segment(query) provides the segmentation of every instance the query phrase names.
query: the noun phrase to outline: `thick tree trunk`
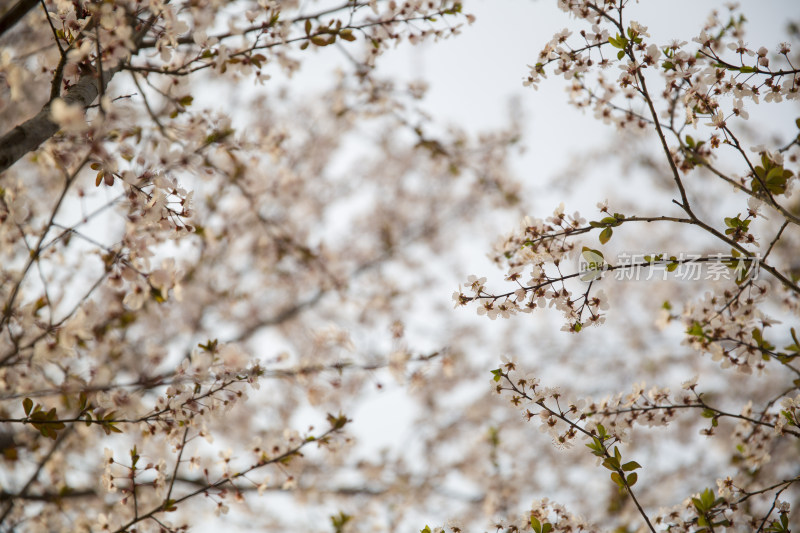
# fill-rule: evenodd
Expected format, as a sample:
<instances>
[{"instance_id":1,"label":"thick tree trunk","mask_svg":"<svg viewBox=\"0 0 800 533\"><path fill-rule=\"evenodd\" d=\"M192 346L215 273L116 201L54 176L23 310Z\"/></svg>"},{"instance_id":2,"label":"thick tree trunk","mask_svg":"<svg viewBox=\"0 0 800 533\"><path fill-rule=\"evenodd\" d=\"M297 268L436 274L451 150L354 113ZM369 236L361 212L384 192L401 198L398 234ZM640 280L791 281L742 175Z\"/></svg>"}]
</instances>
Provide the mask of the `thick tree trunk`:
<instances>
[{"instance_id":1,"label":"thick tree trunk","mask_svg":"<svg viewBox=\"0 0 800 533\"><path fill-rule=\"evenodd\" d=\"M58 131L59 126L51 120L50 109L49 101L37 115L3 135L0 139L0 174L26 154L37 149L41 143L53 136ZM68 89L62 98L67 104L77 104L84 108L92 104L99 94L97 75L87 73L82 76L77 83ZM105 88L118 69L104 73L103 86Z\"/></svg>"},{"instance_id":2,"label":"thick tree trunk","mask_svg":"<svg viewBox=\"0 0 800 533\"><path fill-rule=\"evenodd\" d=\"M59 129L58 125L51 120L50 107L49 101L37 115L7 132L0 137L0 175L13 164L26 154L37 149L41 143L54 135ZM82 75L77 83L69 88L61 97L66 103L80 105L85 108L92 104L100 92L97 74L87 72ZM132 55L137 53L142 40L154 23L157 17L152 14L145 23L139 25L133 39L135 46ZM105 89L113 76L123 68L126 61L122 60L115 68L103 70L102 88ZM9 13L14 10L20 10L26 7L29 11L37 2L30 0L20 0ZM25 14L26 11L18 15L14 23ZM90 22L86 29L90 29L94 22ZM6 19L8 13L1 18Z\"/></svg>"},{"instance_id":3,"label":"thick tree trunk","mask_svg":"<svg viewBox=\"0 0 800 533\"><path fill-rule=\"evenodd\" d=\"M17 23L32 9L38 4L39 0L21 0L0 16L0 36Z\"/></svg>"}]
</instances>

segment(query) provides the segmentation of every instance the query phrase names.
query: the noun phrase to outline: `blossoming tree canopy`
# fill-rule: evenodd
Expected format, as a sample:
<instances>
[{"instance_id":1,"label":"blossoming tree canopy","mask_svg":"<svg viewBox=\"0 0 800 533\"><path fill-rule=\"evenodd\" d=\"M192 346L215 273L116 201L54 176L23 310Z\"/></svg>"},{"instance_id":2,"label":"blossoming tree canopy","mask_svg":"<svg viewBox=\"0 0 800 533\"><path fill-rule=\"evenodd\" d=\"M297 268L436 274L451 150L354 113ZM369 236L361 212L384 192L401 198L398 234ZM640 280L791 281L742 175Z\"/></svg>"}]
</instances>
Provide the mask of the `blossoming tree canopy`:
<instances>
[{"instance_id":1,"label":"blossoming tree canopy","mask_svg":"<svg viewBox=\"0 0 800 533\"><path fill-rule=\"evenodd\" d=\"M789 531L797 521L800 408L797 168L799 60L789 41L750 45L746 15L733 5L696 18L697 36L687 41L654 39L636 6L623 1L562 0L556 4L572 18L524 67L522 85L536 89L564 77L570 103L616 132L601 155L572 145L581 160L608 161L644 179L645 190L624 184L589 215L560 204L548 218L532 212L528 176L513 179L508 165L522 132L518 116L505 129L476 135L438 123L421 105L425 85L379 76L376 67L390 48L454 37L475 20L460 1L102 1L20 0L0 10L0 525L7 531L182 531L187 529L361 531ZM446 301L465 264L486 253L505 274L472 273ZM339 69L314 71L314 98L305 98L292 75L321 62ZM488 244L494 220L522 219L514 231ZM782 110L777 133L757 117L764 108ZM588 172L575 179L593 193L600 185Z\"/></svg>"},{"instance_id":2,"label":"blossoming tree canopy","mask_svg":"<svg viewBox=\"0 0 800 533\"><path fill-rule=\"evenodd\" d=\"M400 318L403 294L392 288L397 271L410 271L409 249L435 249L448 238L444 228L464 222L464 214L506 202L515 188L503 172L505 151L517 134L510 130L472 139L457 131L434 138L427 131L427 118L414 109L421 92L371 75L372 63L398 41L446 38L470 20L457 2L380 2L303 5L299 2L240 2L228 5L191 2L21 2L2 14L3 126L1 149L2 290L3 488L1 519L5 528L55 530L170 530L194 523L192 506L202 499L221 515L247 494L288 492L348 499L369 493L366 483L379 463L357 465L342 452L350 441L344 408L363 391L375 388L375 373L384 369L400 381L421 380L420 367L446 359L435 349L419 349L404 340ZM356 62L312 104L295 101L289 93L254 91L227 106L195 109L203 89L266 82L272 72L292 73L315 50ZM262 515L264 526L293 522L288 513ZM365 147L354 161L343 145L352 138ZM358 472L359 480L338 479L336 472ZM374 344L353 342L373 330Z\"/></svg>"},{"instance_id":3,"label":"blossoming tree canopy","mask_svg":"<svg viewBox=\"0 0 800 533\"><path fill-rule=\"evenodd\" d=\"M638 529L680 531L711 531L722 528L744 531L789 531L791 499L796 499L798 418L797 317L800 292L796 260L798 209L792 190L797 178L798 118L789 134L769 145L746 129L747 107L796 101L800 92L800 75L789 43L782 41L772 53L765 47L751 48L743 41L746 17L734 9L713 13L693 42L653 43L645 25L630 19L626 3L560 2L559 6L586 23L583 28L558 32L536 59L524 84L535 88L551 72L569 80L572 104L593 110L596 117L621 129L649 133L658 143L672 185L660 214L609 208L609 202L598 203L599 215L590 220L566 212L563 203L547 220L526 218L517 230L498 241L492 258L507 269L508 290L491 291L486 277L471 276L453 296L457 306L476 304L478 312L492 319L554 307L564 315L564 331L579 333L588 325L602 325L613 310L604 291L611 279L651 280L655 271L662 280L714 281L711 286L683 284L661 302L650 300L650 310L660 308L659 326L679 325L690 358L709 357L724 372L738 372L751 378L704 376L717 371L697 362L669 361L669 372L681 366L701 367L708 389L698 384L698 377L685 380L677 394L662 386L634 385L633 393L613 395L599 402L590 398L571 399L558 389L543 387L538 376L521 373L517 363L508 359L493 372L496 389L531 420L537 420L560 448L582 440L609 475L624 501L613 504L620 516L589 522L543 499L521 518L504 520L502 527L512 530L530 527L535 531L593 530L593 524L633 524L638 514ZM702 436L727 440L722 452L731 462L716 469L703 467L715 481L699 492L684 488L685 500L669 508L654 509L654 487L638 485L644 463L630 458L643 446L635 426L675 426L678 418L687 411L707 420ZM628 237L627 228L639 225L676 227L665 241L654 235L639 254L615 243ZM731 201L706 202L720 184ZM652 348L636 356L655 366ZM649 465L659 467L650 441ZM682 472L670 459L669 470Z\"/></svg>"}]
</instances>

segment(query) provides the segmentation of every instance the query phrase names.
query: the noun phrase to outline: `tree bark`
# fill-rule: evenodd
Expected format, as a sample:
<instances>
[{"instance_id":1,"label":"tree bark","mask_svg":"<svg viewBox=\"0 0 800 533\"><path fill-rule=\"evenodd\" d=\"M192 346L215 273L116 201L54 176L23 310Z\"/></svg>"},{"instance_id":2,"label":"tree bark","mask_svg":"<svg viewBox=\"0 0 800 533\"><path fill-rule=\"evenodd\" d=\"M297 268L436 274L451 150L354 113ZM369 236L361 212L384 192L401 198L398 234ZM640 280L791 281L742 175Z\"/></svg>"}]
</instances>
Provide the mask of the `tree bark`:
<instances>
[{"instance_id":1,"label":"tree bark","mask_svg":"<svg viewBox=\"0 0 800 533\"><path fill-rule=\"evenodd\" d=\"M50 109L50 102L48 102L37 115L3 135L0 139L0 174L26 154L38 148L40 144L51 137L59 130L59 126L51 120ZM68 89L62 98L67 104L77 104L84 108L92 104L99 94L97 74L87 73L82 75L77 83ZM114 69L109 72L104 72L103 81L104 90L112 77L120 69Z\"/></svg>"},{"instance_id":2,"label":"tree bark","mask_svg":"<svg viewBox=\"0 0 800 533\"><path fill-rule=\"evenodd\" d=\"M41 143L53 136L59 129L58 125L51 120L50 109L51 102L48 102L37 115L7 132L0 137L0 175L27 153L37 149ZM85 108L92 104L100 92L99 86L104 92L112 77L126 65L124 60L118 63L113 69L103 70L102 80L98 80L98 74L94 72L85 72L75 85L71 86L61 98L68 104L77 104ZM131 53L133 55L137 54L141 42L156 20L157 15L151 15L147 21L139 26L134 37L135 46ZM12 10L26 6L30 9L36 2L32 0L21 0ZM90 22L86 29L91 28L94 22Z\"/></svg>"},{"instance_id":3,"label":"tree bark","mask_svg":"<svg viewBox=\"0 0 800 533\"><path fill-rule=\"evenodd\" d=\"M0 17L0 36L16 24L32 9L36 6L39 0L20 0Z\"/></svg>"}]
</instances>

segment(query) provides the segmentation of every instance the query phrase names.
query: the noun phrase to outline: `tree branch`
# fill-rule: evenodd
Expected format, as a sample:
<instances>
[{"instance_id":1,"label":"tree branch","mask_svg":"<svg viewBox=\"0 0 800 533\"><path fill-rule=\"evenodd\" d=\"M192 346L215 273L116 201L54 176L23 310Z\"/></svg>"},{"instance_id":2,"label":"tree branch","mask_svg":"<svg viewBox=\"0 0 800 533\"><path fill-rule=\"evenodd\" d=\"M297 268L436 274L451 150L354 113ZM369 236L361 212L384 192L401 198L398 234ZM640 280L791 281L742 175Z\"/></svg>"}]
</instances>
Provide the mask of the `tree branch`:
<instances>
[{"instance_id":1,"label":"tree branch","mask_svg":"<svg viewBox=\"0 0 800 533\"><path fill-rule=\"evenodd\" d=\"M39 0L20 0L20 1L3 14L0 18L0 36L1 36L20 21L25 15L35 7Z\"/></svg>"},{"instance_id":2,"label":"tree branch","mask_svg":"<svg viewBox=\"0 0 800 533\"><path fill-rule=\"evenodd\" d=\"M3 135L0 139L0 174L6 170L26 154L36 149L45 141L58 132L59 126L52 120L50 110L51 102L48 102L37 115ZM98 86L106 87L113 76L120 68L116 68L104 73L102 81L98 84L98 79L94 73L84 73L76 84L69 88L62 98L68 104L76 104L86 108L98 97Z\"/></svg>"},{"instance_id":3,"label":"tree branch","mask_svg":"<svg viewBox=\"0 0 800 533\"><path fill-rule=\"evenodd\" d=\"M0 174L6 170L26 154L36 149L59 130L59 126L51 120L50 107L50 100L36 116L17 126L0 137ZM86 108L91 105L100 93L104 91L115 74L121 70L125 62L121 61L113 68L106 71L102 67L98 67L99 76L94 72L83 72L77 83L69 88L62 98L68 104L76 104ZM138 52L140 44L155 22L157 17L153 14L134 36L135 48L130 52L133 56ZM36 1L31 1L31 6L35 5ZM102 58L97 58L98 64ZM53 93L58 92L53 88Z\"/></svg>"}]
</instances>

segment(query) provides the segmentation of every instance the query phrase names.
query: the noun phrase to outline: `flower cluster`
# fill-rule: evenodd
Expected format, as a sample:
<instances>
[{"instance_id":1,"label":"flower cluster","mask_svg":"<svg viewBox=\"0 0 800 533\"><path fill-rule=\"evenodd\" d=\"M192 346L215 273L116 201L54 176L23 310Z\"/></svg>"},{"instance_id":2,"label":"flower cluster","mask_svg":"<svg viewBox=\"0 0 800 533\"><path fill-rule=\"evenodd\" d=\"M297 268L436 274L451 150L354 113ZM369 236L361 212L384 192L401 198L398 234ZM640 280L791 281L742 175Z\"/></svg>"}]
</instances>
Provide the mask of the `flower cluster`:
<instances>
[{"instance_id":1,"label":"flower cluster","mask_svg":"<svg viewBox=\"0 0 800 533\"><path fill-rule=\"evenodd\" d=\"M576 243L571 237L587 232L591 228L583 227L586 222L577 212L572 215L565 214L563 202L547 220L533 220L527 217L521 222L519 230L504 237L497 242L490 257L498 264L506 264L508 268L505 280L516 284L518 288L511 292L496 294L486 290L486 278L469 277L464 289L452 293L457 308L473 301L478 302L478 314L487 316L493 320L498 317L507 318L516 313L529 313L538 308L552 307L561 312L566 320L565 331L577 332L585 325L601 325L605 319L602 312L608 309L607 297L602 290L591 292L591 283L581 295L573 297L573 293L567 287L568 280L579 277L579 273L564 273L564 268L575 251Z\"/></svg>"}]
</instances>

